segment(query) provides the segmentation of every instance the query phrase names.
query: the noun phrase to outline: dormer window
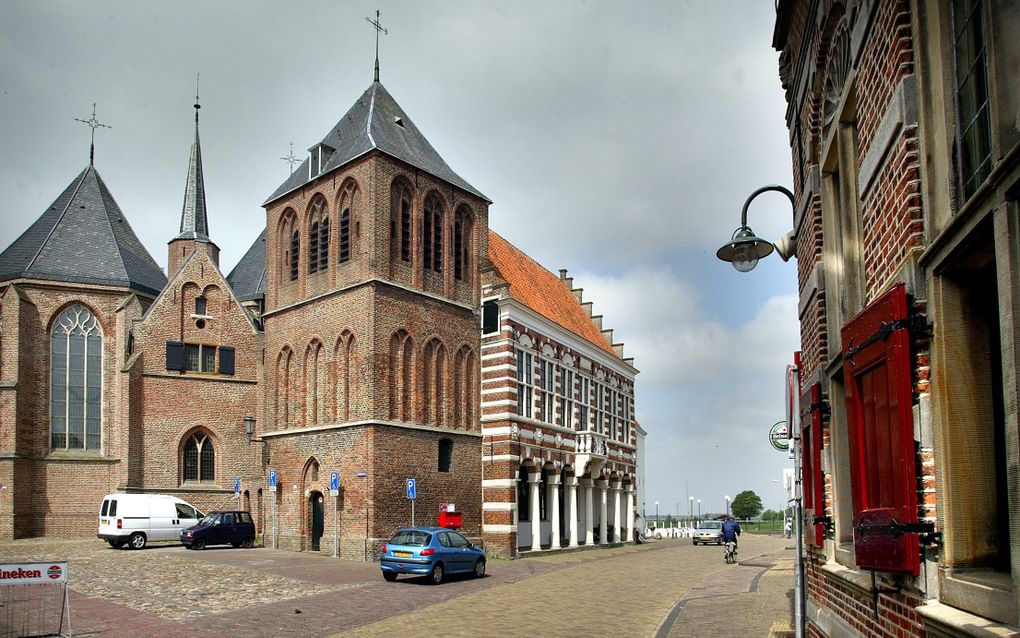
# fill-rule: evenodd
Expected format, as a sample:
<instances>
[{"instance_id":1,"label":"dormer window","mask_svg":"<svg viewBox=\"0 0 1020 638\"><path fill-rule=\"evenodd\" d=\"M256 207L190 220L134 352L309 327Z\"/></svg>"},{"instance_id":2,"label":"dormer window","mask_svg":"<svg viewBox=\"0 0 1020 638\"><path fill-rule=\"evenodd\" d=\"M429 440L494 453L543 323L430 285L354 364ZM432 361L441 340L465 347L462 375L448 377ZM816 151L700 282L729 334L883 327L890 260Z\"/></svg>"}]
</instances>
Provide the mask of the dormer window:
<instances>
[{"instance_id":1,"label":"dormer window","mask_svg":"<svg viewBox=\"0 0 1020 638\"><path fill-rule=\"evenodd\" d=\"M323 168L327 165L330 158L335 149L325 144L319 143L309 149L309 179L316 177L321 173Z\"/></svg>"}]
</instances>

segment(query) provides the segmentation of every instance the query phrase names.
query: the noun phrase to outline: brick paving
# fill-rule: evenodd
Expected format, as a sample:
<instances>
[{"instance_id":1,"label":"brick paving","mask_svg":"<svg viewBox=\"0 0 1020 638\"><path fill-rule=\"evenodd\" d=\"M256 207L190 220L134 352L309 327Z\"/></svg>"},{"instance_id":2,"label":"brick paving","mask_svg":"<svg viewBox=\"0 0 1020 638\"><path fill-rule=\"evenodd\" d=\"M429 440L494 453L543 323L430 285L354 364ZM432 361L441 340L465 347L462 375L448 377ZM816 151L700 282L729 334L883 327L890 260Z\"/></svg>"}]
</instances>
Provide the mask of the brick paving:
<instances>
[{"instance_id":1,"label":"brick paving","mask_svg":"<svg viewBox=\"0 0 1020 638\"><path fill-rule=\"evenodd\" d=\"M337 560L324 555L256 549L213 549L195 553L178 546L153 546L142 551L112 550L97 540L31 539L0 543L0 561L69 560L74 635L109 638L152 635L197 638L226 635L261 637L296 635L307 637L338 635L352 637L390 635L509 636L525 635L564 636L620 635L671 638L689 636L768 636L772 625L789 622L793 579L792 558L783 539L749 535L741 542L742 565L724 565L721 548L691 545L687 540L663 540L645 545L531 557L515 561L490 560L486 579L455 578L435 588L420 579L401 577L396 583L383 582L377 564Z\"/></svg>"}]
</instances>

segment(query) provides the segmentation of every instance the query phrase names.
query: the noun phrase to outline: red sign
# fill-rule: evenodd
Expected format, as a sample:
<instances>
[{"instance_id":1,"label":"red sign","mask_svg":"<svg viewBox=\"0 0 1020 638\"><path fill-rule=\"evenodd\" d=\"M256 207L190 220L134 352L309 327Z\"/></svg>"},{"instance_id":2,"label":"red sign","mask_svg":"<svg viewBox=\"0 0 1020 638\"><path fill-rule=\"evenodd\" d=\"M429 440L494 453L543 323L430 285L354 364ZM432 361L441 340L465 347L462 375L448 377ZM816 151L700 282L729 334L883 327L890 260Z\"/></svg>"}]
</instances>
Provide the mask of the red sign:
<instances>
[{"instance_id":1,"label":"red sign","mask_svg":"<svg viewBox=\"0 0 1020 638\"><path fill-rule=\"evenodd\" d=\"M40 584L44 583L67 582L67 562L57 562L55 563L16 563L0 564L0 585Z\"/></svg>"}]
</instances>

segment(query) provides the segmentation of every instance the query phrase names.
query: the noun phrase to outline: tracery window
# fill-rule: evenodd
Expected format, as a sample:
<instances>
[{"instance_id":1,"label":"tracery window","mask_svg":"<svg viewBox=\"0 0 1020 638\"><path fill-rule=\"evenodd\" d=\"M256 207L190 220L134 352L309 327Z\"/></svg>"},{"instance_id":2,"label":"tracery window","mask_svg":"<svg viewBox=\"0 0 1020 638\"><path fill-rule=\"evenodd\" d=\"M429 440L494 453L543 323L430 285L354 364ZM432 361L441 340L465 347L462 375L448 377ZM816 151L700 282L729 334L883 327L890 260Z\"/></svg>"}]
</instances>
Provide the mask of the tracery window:
<instances>
[{"instance_id":1,"label":"tracery window","mask_svg":"<svg viewBox=\"0 0 1020 638\"><path fill-rule=\"evenodd\" d=\"M50 347L50 415L51 449L99 451L101 445L102 394L103 390L102 369L103 336L101 326L91 311L82 304L74 304L65 309L56 320L51 332Z\"/></svg>"},{"instance_id":2,"label":"tracery window","mask_svg":"<svg viewBox=\"0 0 1020 638\"><path fill-rule=\"evenodd\" d=\"M339 262L344 263L350 260L351 246L350 228L351 214L349 208L345 208L341 213L340 222L339 253Z\"/></svg>"},{"instance_id":3,"label":"tracery window","mask_svg":"<svg viewBox=\"0 0 1020 638\"><path fill-rule=\"evenodd\" d=\"M183 480L187 482L195 481L200 482L211 482L215 480L215 453L212 441L205 433L196 432L188 440L184 447L183 464Z\"/></svg>"},{"instance_id":4,"label":"tracery window","mask_svg":"<svg viewBox=\"0 0 1020 638\"><path fill-rule=\"evenodd\" d=\"M308 251L308 264L309 274L326 270L328 266L329 225L327 205L325 197L320 194L315 194L309 207L308 217L310 224Z\"/></svg>"},{"instance_id":5,"label":"tracery window","mask_svg":"<svg viewBox=\"0 0 1020 638\"><path fill-rule=\"evenodd\" d=\"M423 225L423 266L426 271L442 272L442 241L443 211L442 204L437 196L431 195L426 201L425 205Z\"/></svg>"}]
</instances>

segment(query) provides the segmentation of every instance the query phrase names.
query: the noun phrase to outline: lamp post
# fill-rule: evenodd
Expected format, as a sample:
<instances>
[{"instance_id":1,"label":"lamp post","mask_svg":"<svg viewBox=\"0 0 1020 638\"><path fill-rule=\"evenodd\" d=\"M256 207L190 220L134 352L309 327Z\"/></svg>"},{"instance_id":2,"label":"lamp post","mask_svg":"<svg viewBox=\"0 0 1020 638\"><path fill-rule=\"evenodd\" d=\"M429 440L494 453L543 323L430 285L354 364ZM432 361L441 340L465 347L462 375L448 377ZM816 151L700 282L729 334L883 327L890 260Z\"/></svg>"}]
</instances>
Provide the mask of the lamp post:
<instances>
[{"instance_id":1,"label":"lamp post","mask_svg":"<svg viewBox=\"0 0 1020 638\"><path fill-rule=\"evenodd\" d=\"M701 519L701 502L702 504L701 498L697 499L698 509L698 522L700 525Z\"/></svg>"},{"instance_id":2,"label":"lamp post","mask_svg":"<svg viewBox=\"0 0 1020 638\"><path fill-rule=\"evenodd\" d=\"M660 528L659 527L659 501L655 501L656 513L656 529Z\"/></svg>"},{"instance_id":3,"label":"lamp post","mask_svg":"<svg viewBox=\"0 0 1020 638\"><path fill-rule=\"evenodd\" d=\"M782 238L777 246L755 235L753 231L747 224L747 211L751 201L764 192L776 191L784 194L789 198L792 208L796 208L793 194L783 186L775 185L768 185L760 188L753 192L745 201L741 215L741 224L734 232L730 241L723 245L717 252L717 257L724 261L730 262L738 272L748 272L756 266L759 260L769 255L777 248L782 259L786 261L792 256L796 249L795 238L792 231Z\"/></svg>"},{"instance_id":4,"label":"lamp post","mask_svg":"<svg viewBox=\"0 0 1020 638\"><path fill-rule=\"evenodd\" d=\"M728 517L729 515L730 509L729 511L730 503L730 497L728 495L724 496L726 507L725 513Z\"/></svg>"},{"instance_id":5,"label":"lamp post","mask_svg":"<svg viewBox=\"0 0 1020 638\"><path fill-rule=\"evenodd\" d=\"M689 504L688 521L688 525L692 527L693 519L693 505L694 497L689 495Z\"/></svg>"}]
</instances>

